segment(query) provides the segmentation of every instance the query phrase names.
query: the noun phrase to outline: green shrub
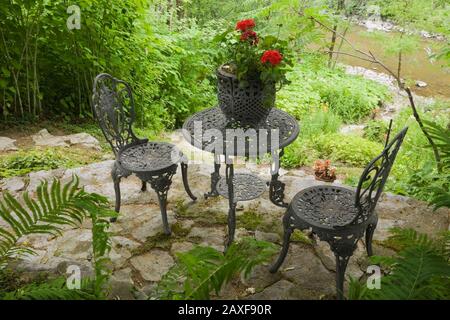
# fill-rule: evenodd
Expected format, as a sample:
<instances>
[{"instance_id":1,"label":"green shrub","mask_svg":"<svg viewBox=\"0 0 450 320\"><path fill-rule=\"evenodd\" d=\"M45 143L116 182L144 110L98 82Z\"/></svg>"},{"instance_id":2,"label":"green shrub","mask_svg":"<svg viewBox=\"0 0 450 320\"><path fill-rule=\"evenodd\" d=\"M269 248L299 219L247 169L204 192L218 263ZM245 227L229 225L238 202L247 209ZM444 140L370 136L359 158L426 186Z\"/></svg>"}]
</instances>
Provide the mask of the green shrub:
<instances>
[{"instance_id":1,"label":"green shrub","mask_svg":"<svg viewBox=\"0 0 450 320\"><path fill-rule=\"evenodd\" d=\"M19 175L23 175L33 171L57 169L56 168L69 166L73 163L71 159L61 154L50 149L43 151L38 150L24 151L18 153L7 157L1 160L0 178L4 178Z\"/></svg>"},{"instance_id":2,"label":"green shrub","mask_svg":"<svg viewBox=\"0 0 450 320\"><path fill-rule=\"evenodd\" d=\"M411 196L428 202L431 198L433 193L430 188L437 187L443 187L448 180L445 172L441 175L437 174L436 166L433 153L426 138L417 123L411 115L410 109L405 109L394 119L392 132L395 133L405 126L409 127L408 131L393 167L391 174L386 185L386 190L399 194ZM424 108L420 107L419 111L423 120L428 121L432 121L445 128L449 122L448 117L442 110L435 112L435 107L441 108L441 104L435 104L426 107L427 113L423 112Z\"/></svg>"},{"instance_id":3,"label":"green shrub","mask_svg":"<svg viewBox=\"0 0 450 320\"><path fill-rule=\"evenodd\" d=\"M384 121L380 120L372 120L368 122L364 128L363 137L369 140L376 142L383 143L385 142L386 134L388 130L388 126Z\"/></svg>"},{"instance_id":4,"label":"green shrub","mask_svg":"<svg viewBox=\"0 0 450 320\"><path fill-rule=\"evenodd\" d=\"M325 111L319 111L308 115L301 119L300 123L301 137L306 138L316 136L321 134L336 133L342 125L342 121L339 116L335 115L333 112Z\"/></svg>"},{"instance_id":5,"label":"green shrub","mask_svg":"<svg viewBox=\"0 0 450 320\"><path fill-rule=\"evenodd\" d=\"M356 166L365 166L376 156L380 153L383 148L381 144L373 142L358 136L341 134L337 133L335 134L327 134L319 136L313 139L314 149L317 151L320 158L325 158Z\"/></svg>"},{"instance_id":6,"label":"green shrub","mask_svg":"<svg viewBox=\"0 0 450 320\"><path fill-rule=\"evenodd\" d=\"M386 101L390 99L390 93L386 87L375 82L359 76L348 75L341 68L333 69L328 68L323 58L313 55L305 55L302 61L296 65L288 77L292 83L281 90L277 96L277 104L283 109L300 119L309 114L328 108L340 117L346 123L358 121L369 115L379 105L380 101Z\"/></svg>"}]
</instances>

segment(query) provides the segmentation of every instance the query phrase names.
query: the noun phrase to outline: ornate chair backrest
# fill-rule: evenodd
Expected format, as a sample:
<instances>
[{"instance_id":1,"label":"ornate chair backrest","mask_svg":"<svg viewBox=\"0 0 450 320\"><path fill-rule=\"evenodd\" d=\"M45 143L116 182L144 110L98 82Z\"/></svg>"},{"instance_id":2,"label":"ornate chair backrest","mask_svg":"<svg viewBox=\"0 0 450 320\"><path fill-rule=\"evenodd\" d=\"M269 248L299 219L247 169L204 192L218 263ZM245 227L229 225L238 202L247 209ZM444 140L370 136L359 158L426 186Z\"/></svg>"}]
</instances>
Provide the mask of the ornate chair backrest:
<instances>
[{"instance_id":1,"label":"ornate chair backrest","mask_svg":"<svg viewBox=\"0 0 450 320\"><path fill-rule=\"evenodd\" d=\"M120 149L126 145L140 139L138 139L134 134L132 130L132 125L135 119L134 102L131 87L124 81L117 79L106 73L102 73L97 76L94 81L92 103L94 116L98 122L105 137L111 146L116 157Z\"/></svg>"},{"instance_id":2,"label":"ornate chair backrest","mask_svg":"<svg viewBox=\"0 0 450 320\"><path fill-rule=\"evenodd\" d=\"M373 213L388 177L391 169L401 145L409 127L406 127L401 131L389 142L390 128L388 132L386 146L379 156L376 157L367 165L360 178L356 192L355 206L359 209L359 214L353 222L356 223L360 223L368 219Z\"/></svg>"}]
</instances>

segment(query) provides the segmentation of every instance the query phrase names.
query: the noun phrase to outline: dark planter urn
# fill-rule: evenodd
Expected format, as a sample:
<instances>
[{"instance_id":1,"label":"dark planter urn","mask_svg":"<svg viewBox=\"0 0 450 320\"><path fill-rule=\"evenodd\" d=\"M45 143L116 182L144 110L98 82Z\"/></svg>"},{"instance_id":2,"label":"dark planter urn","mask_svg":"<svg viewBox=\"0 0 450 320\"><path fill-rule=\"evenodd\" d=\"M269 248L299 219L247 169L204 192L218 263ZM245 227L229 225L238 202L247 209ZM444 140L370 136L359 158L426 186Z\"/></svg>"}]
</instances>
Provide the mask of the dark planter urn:
<instances>
[{"instance_id":1,"label":"dark planter urn","mask_svg":"<svg viewBox=\"0 0 450 320\"><path fill-rule=\"evenodd\" d=\"M218 85L218 99L220 108L225 115L228 121L237 121L246 124L256 124L266 117L275 104L275 97L276 95L275 84L263 84L258 78L254 79L249 79L244 82L240 82L235 75L229 73L223 70L221 65L217 71Z\"/></svg>"}]
</instances>

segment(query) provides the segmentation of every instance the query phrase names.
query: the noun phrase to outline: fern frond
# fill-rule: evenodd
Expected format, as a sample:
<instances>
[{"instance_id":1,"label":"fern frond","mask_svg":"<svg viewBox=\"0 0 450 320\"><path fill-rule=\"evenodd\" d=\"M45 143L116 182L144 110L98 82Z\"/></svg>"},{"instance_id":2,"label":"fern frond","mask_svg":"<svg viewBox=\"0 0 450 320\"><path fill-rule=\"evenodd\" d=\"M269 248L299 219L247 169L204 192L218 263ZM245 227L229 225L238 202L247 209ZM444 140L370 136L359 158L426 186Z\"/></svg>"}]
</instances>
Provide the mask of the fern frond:
<instances>
[{"instance_id":1,"label":"fern frond","mask_svg":"<svg viewBox=\"0 0 450 320\"><path fill-rule=\"evenodd\" d=\"M44 234L61 235L64 226L79 226L88 216L92 221L93 264L95 271L95 279L82 279L84 284L82 290L68 290L63 279L37 285L32 284L8 294L6 298L10 297L16 299L89 299L106 297L105 285L111 273L108 255L111 249L109 229L109 218L116 216L114 212L108 208L108 202L106 198L98 194L85 192L79 185L79 180L77 176L73 176L71 181L62 186L60 180L54 179L50 186L45 180L37 188L36 192L37 200L31 199L27 193L23 194L23 205L8 193L5 193L0 203L0 217L9 227L0 227L0 268L4 267L10 258L19 258L24 255L34 254L33 249L17 245L18 241L23 237L30 234Z\"/></svg>"},{"instance_id":2,"label":"fern frond","mask_svg":"<svg viewBox=\"0 0 450 320\"><path fill-rule=\"evenodd\" d=\"M395 228L390 231L394 234L389 240L397 243L400 249L398 256L391 257L387 260L382 257L371 257L371 263L377 263L388 260L391 271L381 278L381 289L377 290L361 290L361 284L354 282L350 282L350 288L351 298L356 299L381 299L396 300L425 299L450 299L450 268L448 246L450 237L447 233L439 239L432 239L411 229L405 229Z\"/></svg>"},{"instance_id":3,"label":"fern frond","mask_svg":"<svg viewBox=\"0 0 450 320\"><path fill-rule=\"evenodd\" d=\"M79 177L73 176L71 181L66 184L62 187L59 180L54 179L50 187L47 181L43 181L37 188L36 192L37 196L36 200L30 198L26 191L23 195L23 205L7 192L4 193L3 198L0 202L0 217L10 228L0 227L0 263L4 263L6 259L16 255L22 255L31 253L32 249L20 248L16 246L19 240L24 236L38 233L43 234L60 235L65 225L76 227L89 215L89 210L106 205L106 199L100 196L89 194L79 188Z\"/></svg>"},{"instance_id":4,"label":"fern frond","mask_svg":"<svg viewBox=\"0 0 450 320\"><path fill-rule=\"evenodd\" d=\"M224 284L233 279L237 274L241 273L246 277L256 265L268 260L272 257L276 250L273 244L249 238L244 238L240 242L232 244L228 249L225 255L213 248L197 246L189 252L178 254L179 263L167 273L159 284L157 290L158 298L163 299L209 299L211 292L219 293Z\"/></svg>"},{"instance_id":5,"label":"fern frond","mask_svg":"<svg viewBox=\"0 0 450 320\"><path fill-rule=\"evenodd\" d=\"M65 278L59 278L48 282L28 285L17 290L6 294L1 298L5 300L82 300L86 299L93 300L97 299L96 295L89 291L90 282L84 282L81 289L71 289L67 288Z\"/></svg>"}]
</instances>

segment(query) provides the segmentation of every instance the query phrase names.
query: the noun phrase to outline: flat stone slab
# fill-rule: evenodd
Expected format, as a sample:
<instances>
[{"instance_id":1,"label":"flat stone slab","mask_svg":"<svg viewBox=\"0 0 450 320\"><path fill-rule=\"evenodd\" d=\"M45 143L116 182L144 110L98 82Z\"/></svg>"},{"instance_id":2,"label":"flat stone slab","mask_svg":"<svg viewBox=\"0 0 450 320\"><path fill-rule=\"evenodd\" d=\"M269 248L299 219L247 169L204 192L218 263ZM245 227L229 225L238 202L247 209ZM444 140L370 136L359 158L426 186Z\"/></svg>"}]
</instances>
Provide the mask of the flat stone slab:
<instances>
[{"instance_id":1,"label":"flat stone slab","mask_svg":"<svg viewBox=\"0 0 450 320\"><path fill-rule=\"evenodd\" d=\"M133 257L130 261L132 266L139 272L143 279L150 281L160 281L163 275L167 273L174 264L174 260L167 252L160 250L152 250L152 251L139 256Z\"/></svg>"},{"instance_id":2,"label":"flat stone slab","mask_svg":"<svg viewBox=\"0 0 450 320\"><path fill-rule=\"evenodd\" d=\"M36 134L31 136L36 146L59 147L80 146L97 150L101 150L100 144L98 140L92 136L87 133L81 133L63 136L55 136L50 134L47 129L42 129Z\"/></svg>"},{"instance_id":3,"label":"flat stone slab","mask_svg":"<svg viewBox=\"0 0 450 320\"><path fill-rule=\"evenodd\" d=\"M6 137L0 137L0 152L9 151L17 151L18 149L16 145L15 146L16 141L17 140Z\"/></svg>"}]
</instances>

